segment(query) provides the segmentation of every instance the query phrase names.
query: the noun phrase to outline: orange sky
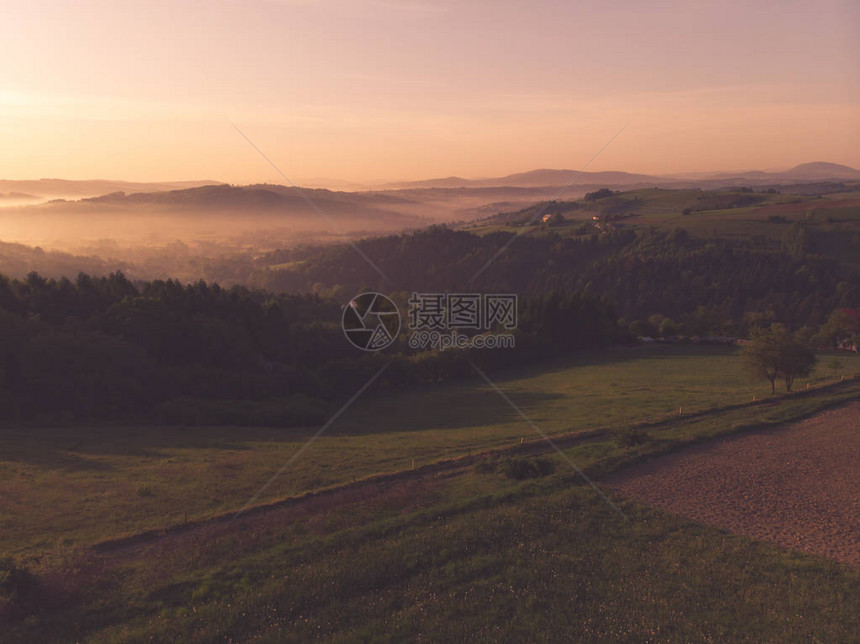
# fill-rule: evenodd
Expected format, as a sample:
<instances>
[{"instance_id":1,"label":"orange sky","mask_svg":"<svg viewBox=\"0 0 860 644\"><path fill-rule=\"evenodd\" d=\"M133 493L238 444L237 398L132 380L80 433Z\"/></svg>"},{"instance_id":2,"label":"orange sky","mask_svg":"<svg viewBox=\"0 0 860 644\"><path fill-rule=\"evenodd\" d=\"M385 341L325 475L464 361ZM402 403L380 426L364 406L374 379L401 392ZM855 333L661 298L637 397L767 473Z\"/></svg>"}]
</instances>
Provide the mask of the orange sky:
<instances>
[{"instance_id":1,"label":"orange sky","mask_svg":"<svg viewBox=\"0 0 860 644\"><path fill-rule=\"evenodd\" d=\"M445 176L492 176L543 167L580 169L626 122L628 127L589 168L659 173L689 171L783 168L818 159L860 167L860 4L853 0L684 2L371 0L40 1L4 0L0 50L0 178L18 179L44 177L156 180L208 178L239 183L282 180L230 126L232 120L297 183L329 178L365 182Z\"/></svg>"}]
</instances>

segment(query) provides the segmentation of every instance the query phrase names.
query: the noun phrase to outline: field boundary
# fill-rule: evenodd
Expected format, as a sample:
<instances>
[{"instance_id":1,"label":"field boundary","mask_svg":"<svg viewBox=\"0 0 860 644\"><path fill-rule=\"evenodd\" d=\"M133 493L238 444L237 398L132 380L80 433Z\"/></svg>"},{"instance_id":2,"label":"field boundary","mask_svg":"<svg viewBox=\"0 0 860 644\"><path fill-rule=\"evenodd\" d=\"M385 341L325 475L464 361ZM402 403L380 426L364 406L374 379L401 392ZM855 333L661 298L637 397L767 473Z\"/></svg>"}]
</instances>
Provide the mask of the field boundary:
<instances>
[{"instance_id":1,"label":"field boundary","mask_svg":"<svg viewBox=\"0 0 860 644\"><path fill-rule=\"evenodd\" d=\"M455 474L478 462L489 458L514 455L528 456L546 453L553 450L544 438L536 438L451 458L438 460L409 469L374 474L349 482L333 485L249 507L239 516L246 518L301 504L311 500L370 487L384 486L415 478ZM850 388L857 385L857 378L848 379L772 398L735 404L679 415L673 415L658 421L645 420L627 426L632 429L657 429L708 416L714 416L740 409L756 407L777 407L784 402ZM235 510L218 514L212 517L196 519L97 542L83 547L99 554L115 552L152 542L166 536L184 533L209 525L227 523L238 517ZM735 426L722 436L794 422L848 402L854 397L826 402L815 409L788 420L761 421ZM591 440L611 437L616 429L606 427L549 436L559 448L572 447ZM650 453L615 463L607 462L598 474L603 476L623 465L632 464L716 438L709 436L668 446L658 454Z\"/></svg>"},{"instance_id":2,"label":"field boundary","mask_svg":"<svg viewBox=\"0 0 860 644\"><path fill-rule=\"evenodd\" d=\"M341 483L250 507L241 513L242 518L254 516L278 509L294 506L310 500L340 493L346 490L359 490L366 487L386 485L414 478L455 473L491 456L518 455L529 455L543 453L549 449L544 438L508 445L448 459L442 459L413 468L369 475L351 482ZM100 553L112 552L158 539L163 536L177 534L208 525L228 522L237 516L238 510L219 514L205 519L196 519L117 538L101 541L86 547ZM568 447L610 434L611 430L602 428L551 437L559 447Z\"/></svg>"}]
</instances>

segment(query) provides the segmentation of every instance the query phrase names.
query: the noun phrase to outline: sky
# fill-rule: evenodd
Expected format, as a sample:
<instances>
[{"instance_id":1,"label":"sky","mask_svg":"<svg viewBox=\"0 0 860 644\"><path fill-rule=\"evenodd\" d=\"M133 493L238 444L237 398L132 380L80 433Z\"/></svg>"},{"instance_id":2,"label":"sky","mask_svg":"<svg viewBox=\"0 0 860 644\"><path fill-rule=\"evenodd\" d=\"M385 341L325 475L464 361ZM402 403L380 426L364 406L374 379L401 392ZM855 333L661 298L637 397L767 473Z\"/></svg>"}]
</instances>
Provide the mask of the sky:
<instances>
[{"instance_id":1,"label":"sky","mask_svg":"<svg viewBox=\"0 0 860 644\"><path fill-rule=\"evenodd\" d=\"M330 181L368 183L447 176L490 177L539 168L580 169L605 147L587 169L656 173L785 168L809 161L828 161L860 168L860 6L856 0L674 2L628 1L340 0L109 0L0 0L0 178L118 179L148 181L211 179L236 183L285 181L234 128L234 124L294 182L307 184Z\"/></svg>"}]
</instances>

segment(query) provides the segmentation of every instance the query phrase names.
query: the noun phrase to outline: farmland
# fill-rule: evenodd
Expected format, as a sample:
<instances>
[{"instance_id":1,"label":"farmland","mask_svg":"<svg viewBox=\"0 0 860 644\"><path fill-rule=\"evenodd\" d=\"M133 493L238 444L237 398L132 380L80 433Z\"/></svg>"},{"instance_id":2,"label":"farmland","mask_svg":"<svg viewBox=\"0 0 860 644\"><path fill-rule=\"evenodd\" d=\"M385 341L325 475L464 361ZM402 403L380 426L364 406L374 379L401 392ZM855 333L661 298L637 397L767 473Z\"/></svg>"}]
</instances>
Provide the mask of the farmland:
<instances>
[{"instance_id":1,"label":"farmland","mask_svg":"<svg viewBox=\"0 0 860 644\"><path fill-rule=\"evenodd\" d=\"M17 555L88 544L126 534L210 516L241 507L316 430L304 429L201 427L105 426L7 428L0 430L3 444L0 478L3 551ZM733 349L665 345L612 351L516 375L503 373L499 381L518 406L549 435L605 428L620 429L644 421L656 421L677 414L679 407L686 414L769 397L768 383L750 383ZM517 442L535 433L488 388L476 381L428 386L391 395L373 395L359 402L337 422L258 499L262 502L347 482L381 472L390 472ZM816 384L832 381L834 373L822 363L810 381ZM842 358L844 374L860 371L860 359ZM662 376L657 381L649 376L658 368Z\"/></svg>"},{"instance_id":2,"label":"farmland","mask_svg":"<svg viewBox=\"0 0 860 644\"><path fill-rule=\"evenodd\" d=\"M486 385L474 380L368 395L333 425L255 501L260 505L313 490L316 494L227 521L199 522L240 508L312 434L314 429L97 426L2 429L2 548L46 586L9 637L60 641L71 631L90 641L133 641L143 638L193 640L222 638L297 641L309 639L498 638L495 625L504 613L512 616L507 638L526 633L565 634L570 638L749 639L845 639L855 629L858 571L818 558L732 535L616 498L628 519L621 518ZM775 426L857 398L860 358L840 356L847 383L822 360L806 392L768 396L768 387L748 381L734 348L661 345L610 351L515 373L490 374L523 412L557 440L566 457L597 478L642 459L711 437L763 425ZM548 464L546 476L519 481L509 463L520 459ZM93 545L155 529L144 539ZM156 529L185 523L190 526L159 537ZM744 587L741 596L708 590Z\"/></svg>"},{"instance_id":3,"label":"farmland","mask_svg":"<svg viewBox=\"0 0 860 644\"><path fill-rule=\"evenodd\" d=\"M803 188L798 186L796 195L787 188L785 194L747 191L651 188L623 191L610 198L593 201L582 199L576 201L539 204L515 213L503 213L467 226L473 233L486 234L502 230L512 232L518 229L538 212L562 213L564 222L550 226L538 225L529 234L542 235L554 232L562 236L575 236L598 231L589 229L594 217L606 218L608 209L616 211L615 221L628 228L653 228L667 231L682 228L692 235L703 238L753 241L757 238L779 242L793 222L802 224L810 235L814 251L837 260L853 269L859 268L856 257L856 236L860 234L860 199L856 184L848 184L842 191L817 194L803 194Z\"/></svg>"}]
</instances>

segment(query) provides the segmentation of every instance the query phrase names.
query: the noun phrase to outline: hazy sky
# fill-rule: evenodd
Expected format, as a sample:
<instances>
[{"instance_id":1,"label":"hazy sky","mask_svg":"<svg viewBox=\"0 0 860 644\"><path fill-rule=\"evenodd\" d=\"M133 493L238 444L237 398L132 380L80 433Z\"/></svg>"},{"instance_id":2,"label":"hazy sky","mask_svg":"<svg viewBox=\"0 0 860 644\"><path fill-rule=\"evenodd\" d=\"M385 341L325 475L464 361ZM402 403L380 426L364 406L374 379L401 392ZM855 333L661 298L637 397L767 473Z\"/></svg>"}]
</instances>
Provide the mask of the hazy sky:
<instances>
[{"instance_id":1,"label":"hazy sky","mask_svg":"<svg viewBox=\"0 0 860 644\"><path fill-rule=\"evenodd\" d=\"M860 167L860 5L856 0L679 2L372 0L111 1L0 0L0 178L215 179L234 182L283 181L231 127L232 120L296 182L331 177L360 182L453 175L491 176L543 167L579 169L628 121L630 125L589 168L649 172L779 168L821 159Z\"/></svg>"}]
</instances>

